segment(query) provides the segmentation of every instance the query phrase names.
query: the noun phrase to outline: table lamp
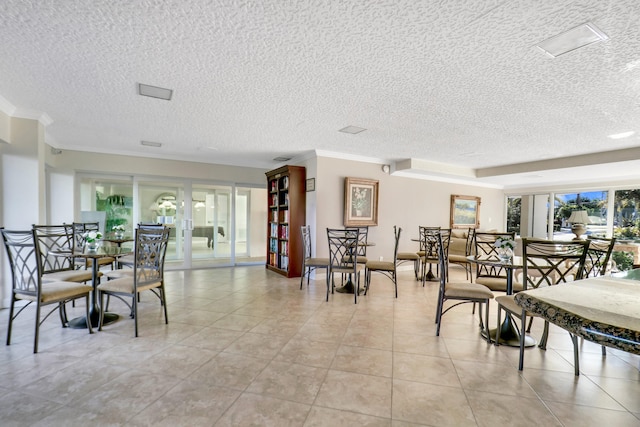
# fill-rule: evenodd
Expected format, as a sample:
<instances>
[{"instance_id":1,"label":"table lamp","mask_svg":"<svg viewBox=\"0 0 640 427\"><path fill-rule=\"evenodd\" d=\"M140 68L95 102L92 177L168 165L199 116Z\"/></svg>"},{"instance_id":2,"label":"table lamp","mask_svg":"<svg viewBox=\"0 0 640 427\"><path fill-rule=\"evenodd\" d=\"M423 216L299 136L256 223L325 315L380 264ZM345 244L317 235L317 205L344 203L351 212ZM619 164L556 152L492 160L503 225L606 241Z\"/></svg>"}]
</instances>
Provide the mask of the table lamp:
<instances>
[{"instance_id":1,"label":"table lamp","mask_svg":"<svg viewBox=\"0 0 640 427\"><path fill-rule=\"evenodd\" d=\"M571 227L572 232L577 236L572 240L581 240L581 235L585 234L587 230L586 225L589 221L587 211L583 210L577 210L571 212L568 222L572 224Z\"/></svg>"}]
</instances>

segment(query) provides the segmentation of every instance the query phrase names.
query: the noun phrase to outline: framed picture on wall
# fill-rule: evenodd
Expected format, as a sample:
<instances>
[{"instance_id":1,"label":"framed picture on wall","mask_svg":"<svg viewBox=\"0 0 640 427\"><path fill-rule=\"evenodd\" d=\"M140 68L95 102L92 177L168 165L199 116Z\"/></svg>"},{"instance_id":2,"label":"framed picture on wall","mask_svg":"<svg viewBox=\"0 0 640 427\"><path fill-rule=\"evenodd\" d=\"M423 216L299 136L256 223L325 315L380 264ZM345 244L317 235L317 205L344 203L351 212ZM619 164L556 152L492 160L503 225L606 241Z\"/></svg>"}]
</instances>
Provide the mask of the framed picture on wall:
<instances>
[{"instance_id":1,"label":"framed picture on wall","mask_svg":"<svg viewBox=\"0 0 640 427\"><path fill-rule=\"evenodd\" d=\"M457 195L451 195L450 222L451 229L458 228L479 228L479 212L481 201L480 197Z\"/></svg>"},{"instance_id":2,"label":"framed picture on wall","mask_svg":"<svg viewBox=\"0 0 640 427\"><path fill-rule=\"evenodd\" d=\"M379 181L367 179L345 177L344 205L344 226L375 226L378 222L378 199Z\"/></svg>"}]
</instances>

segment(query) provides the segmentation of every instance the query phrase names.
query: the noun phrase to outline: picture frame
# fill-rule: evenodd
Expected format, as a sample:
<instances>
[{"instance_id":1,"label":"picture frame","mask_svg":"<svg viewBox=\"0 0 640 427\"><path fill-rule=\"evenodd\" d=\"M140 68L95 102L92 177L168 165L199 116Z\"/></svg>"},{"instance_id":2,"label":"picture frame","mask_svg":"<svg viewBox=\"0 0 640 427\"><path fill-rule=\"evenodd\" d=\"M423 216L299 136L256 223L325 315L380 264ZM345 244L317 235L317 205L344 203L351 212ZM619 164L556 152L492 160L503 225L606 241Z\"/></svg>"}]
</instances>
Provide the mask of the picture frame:
<instances>
[{"instance_id":1,"label":"picture frame","mask_svg":"<svg viewBox=\"0 0 640 427\"><path fill-rule=\"evenodd\" d=\"M305 188L306 186L306 192L310 192L315 191L315 178L308 178L310 179L306 179Z\"/></svg>"},{"instance_id":2,"label":"picture frame","mask_svg":"<svg viewBox=\"0 0 640 427\"><path fill-rule=\"evenodd\" d=\"M379 181L370 179L346 177L344 183L344 226L377 226L378 222Z\"/></svg>"},{"instance_id":3,"label":"picture frame","mask_svg":"<svg viewBox=\"0 0 640 427\"><path fill-rule=\"evenodd\" d=\"M482 198L473 196L455 195L451 194L450 225L451 229L462 228L479 228L479 212Z\"/></svg>"}]
</instances>

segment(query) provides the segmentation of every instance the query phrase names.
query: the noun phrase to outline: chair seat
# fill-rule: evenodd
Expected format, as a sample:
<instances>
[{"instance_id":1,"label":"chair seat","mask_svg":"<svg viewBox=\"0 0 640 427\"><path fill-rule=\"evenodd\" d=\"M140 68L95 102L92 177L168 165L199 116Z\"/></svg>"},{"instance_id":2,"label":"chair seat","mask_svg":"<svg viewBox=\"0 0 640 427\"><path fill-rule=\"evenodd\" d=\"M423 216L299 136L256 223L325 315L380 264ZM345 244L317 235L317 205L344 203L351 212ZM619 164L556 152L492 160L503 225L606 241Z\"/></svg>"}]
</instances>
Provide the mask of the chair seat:
<instances>
[{"instance_id":1,"label":"chair seat","mask_svg":"<svg viewBox=\"0 0 640 427\"><path fill-rule=\"evenodd\" d=\"M326 267L330 264L329 258L306 258L304 262L305 266L308 267Z\"/></svg>"},{"instance_id":2,"label":"chair seat","mask_svg":"<svg viewBox=\"0 0 640 427\"><path fill-rule=\"evenodd\" d=\"M92 274L91 270L65 270L49 273L47 273L42 276L42 283L57 282L83 282L92 280ZM98 277L102 276L102 272L98 272Z\"/></svg>"},{"instance_id":3,"label":"chair seat","mask_svg":"<svg viewBox=\"0 0 640 427\"><path fill-rule=\"evenodd\" d=\"M110 280L106 282L99 285L97 289L102 292L106 292L125 293L132 294L134 291L134 278L132 274L130 277L122 277L114 280ZM161 286L161 281L159 280L154 282L148 283L142 285L138 285L137 290L139 292L159 287Z\"/></svg>"},{"instance_id":4,"label":"chair seat","mask_svg":"<svg viewBox=\"0 0 640 427\"><path fill-rule=\"evenodd\" d=\"M354 272L352 266L341 267L337 267L335 266L331 268L331 272L334 273L351 274ZM362 271L365 267L365 266L358 263L356 267L356 272L358 272Z\"/></svg>"},{"instance_id":5,"label":"chair seat","mask_svg":"<svg viewBox=\"0 0 640 427\"><path fill-rule=\"evenodd\" d=\"M460 263L469 263L469 261L465 255L453 254L449 254L448 258L449 262Z\"/></svg>"},{"instance_id":6,"label":"chair seat","mask_svg":"<svg viewBox=\"0 0 640 427\"><path fill-rule=\"evenodd\" d=\"M414 260L419 260L420 258L418 254L414 252L400 252L402 253L398 253L397 258L398 261L403 260L401 261Z\"/></svg>"},{"instance_id":7,"label":"chair seat","mask_svg":"<svg viewBox=\"0 0 640 427\"><path fill-rule=\"evenodd\" d=\"M477 283L457 282L448 282L445 287L445 294L447 298L458 298L481 299L493 299L495 294L486 286Z\"/></svg>"},{"instance_id":8,"label":"chair seat","mask_svg":"<svg viewBox=\"0 0 640 427\"><path fill-rule=\"evenodd\" d=\"M493 291L506 292L507 283L506 282L506 278L492 277L477 277L475 281L477 284L481 284L486 286ZM518 292L523 290L523 284L514 280L512 284L513 292Z\"/></svg>"},{"instance_id":9,"label":"chair seat","mask_svg":"<svg viewBox=\"0 0 640 427\"><path fill-rule=\"evenodd\" d=\"M386 271L395 271L395 265L393 262L383 261L377 261L371 260L366 263L366 268L371 270Z\"/></svg>"},{"instance_id":10,"label":"chair seat","mask_svg":"<svg viewBox=\"0 0 640 427\"><path fill-rule=\"evenodd\" d=\"M80 283L70 282L59 281L43 283L41 291L41 303L45 304L56 301L62 301L78 297L84 296L93 290L92 286ZM36 295L20 293L21 292L16 292L15 294L17 298L30 301L37 301Z\"/></svg>"},{"instance_id":11,"label":"chair seat","mask_svg":"<svg viewBox=\"0 0 640 427\"><path fill-rule=\"evenodd\" d=\"M522 307L517 304L514 299L514 295L502 295L495 298L497 303L506 310L517 314L521 313ZM526 311L526 316L531 317L540 317L539 315Z\"/></svg>"},{"instance_id":12,"label":"chair seat","mask_svg":"<svg viewBox=\"0 0 640 427\"><path fill-rule=\"evenodd\" d=\"M131 269L124 270L122 269L116 269L118 270L113 270L106 273L106 277L110 280L119 279L119 278L128 277L133 277L133 270Z\"/></svg>"}]
</instances>

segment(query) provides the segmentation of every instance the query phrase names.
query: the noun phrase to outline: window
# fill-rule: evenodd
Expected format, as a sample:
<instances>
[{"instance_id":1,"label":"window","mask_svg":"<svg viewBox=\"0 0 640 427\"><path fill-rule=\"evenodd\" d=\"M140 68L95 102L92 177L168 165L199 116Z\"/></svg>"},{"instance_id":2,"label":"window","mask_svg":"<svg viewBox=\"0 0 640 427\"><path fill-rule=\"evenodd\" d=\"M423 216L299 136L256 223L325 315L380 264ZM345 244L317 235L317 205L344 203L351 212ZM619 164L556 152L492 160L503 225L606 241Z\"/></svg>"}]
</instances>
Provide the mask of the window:
<instances>
[{"instance_id":1,"label":"window","mask_svg":"<svg viewBox=\"0 0 640 427\"><path fill-rule=\"evenodd\" d=\"M608 191L596 190L577 193L572 193L556 194L554 202L554 239L563 240L570 240L575 237L571 230L571 225L568 221L572 211L577 210L586 210L589 220L587 224L587 235L606 237L607 231L607 213Z\"/></svg>"},{"instance_id":2,"label":"window","mask_svg":"<svg viewBox=\"0 0 640 427\"><path fill-rule=\"evenodd\" d=\"M521 218L521 208L522 196L508 196L507 199L507 223L506 232L514 232L518 235L520 234Z\"/></svg>"}]
</instances>

